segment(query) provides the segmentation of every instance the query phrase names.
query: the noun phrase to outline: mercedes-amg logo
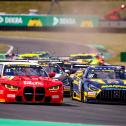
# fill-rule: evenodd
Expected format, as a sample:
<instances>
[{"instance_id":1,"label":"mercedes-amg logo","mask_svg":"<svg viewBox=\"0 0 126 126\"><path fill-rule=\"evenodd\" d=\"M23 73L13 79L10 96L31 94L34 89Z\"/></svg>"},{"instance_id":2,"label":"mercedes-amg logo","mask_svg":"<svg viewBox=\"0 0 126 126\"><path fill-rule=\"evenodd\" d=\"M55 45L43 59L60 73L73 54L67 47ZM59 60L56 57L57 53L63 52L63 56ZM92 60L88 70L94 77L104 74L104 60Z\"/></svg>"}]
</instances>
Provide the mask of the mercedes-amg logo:
<instances>
[{"instance_id":1,"label":"mercedes-amg logo","mask_svg":"<svg viewBox=\"0 0 126 126\"><path fill-rule=\"evenodd\" d=\"M114 90L116 91L114 91L114 96L115 98L119 98L120 96L120 95L119 91Z\"/></svg>"}]
</instances>

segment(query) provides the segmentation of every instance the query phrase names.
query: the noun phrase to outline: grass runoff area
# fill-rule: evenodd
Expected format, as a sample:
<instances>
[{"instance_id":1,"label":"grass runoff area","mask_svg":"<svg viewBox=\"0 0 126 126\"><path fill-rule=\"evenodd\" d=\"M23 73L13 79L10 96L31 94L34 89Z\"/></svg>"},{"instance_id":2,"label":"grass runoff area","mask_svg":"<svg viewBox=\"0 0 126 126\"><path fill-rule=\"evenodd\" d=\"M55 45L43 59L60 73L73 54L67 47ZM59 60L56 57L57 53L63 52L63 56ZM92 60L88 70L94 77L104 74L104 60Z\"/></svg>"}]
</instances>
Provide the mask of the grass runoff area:
<instances>
[{"instance_id":1,"label":"grass runoff area","mask_svg":"<svg viewBox=\"0 0 126 126\"><path fill-rule=\"evenodd\" d=\"M0 44L0 54L6 53L8 51L9 47L8 45L4 44ZM3 41L3 43L4 43L4 42Z\"/></svg>"},{"instance_id":2,"label":"grass runoff area","mask_svg":"<svg viewBox=\"0 0 126 126\"><path fill-rule=\"evenodd\" d=\"M87 44L98 44L103 45L108 49L113 51L116 55L115 57L108 60L109 63L116 64L121 64L125 65L125 63L121 63L120 60L120 52L125 52L126 50L126 45L125 47L126 41L126 34L124 33L93 33L75 32L31 32L25 31L27 32L15 31L17 32L13 31L8 32L6 31L0 31L0 36L12 37L21 38L21 37L28 38L44 39L53 41L54 40L58 41L59 42L63 42L67 45L68 41L70 43L77 43L82 45Z\"/></svg>"}]
</instances>

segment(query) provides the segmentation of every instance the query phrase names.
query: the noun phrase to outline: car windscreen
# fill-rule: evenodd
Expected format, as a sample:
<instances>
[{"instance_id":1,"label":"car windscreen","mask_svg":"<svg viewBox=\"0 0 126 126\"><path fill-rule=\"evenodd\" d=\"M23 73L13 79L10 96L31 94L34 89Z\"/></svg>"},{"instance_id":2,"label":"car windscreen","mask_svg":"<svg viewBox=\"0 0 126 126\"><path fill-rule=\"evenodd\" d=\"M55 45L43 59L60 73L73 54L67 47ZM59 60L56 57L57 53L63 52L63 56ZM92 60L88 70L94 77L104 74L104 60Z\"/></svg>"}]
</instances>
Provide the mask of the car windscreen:
<instances>
[{"instance_id":1,"label":"car windscreen","mask_svg":"<svg viewBox=\"0 0 126 126\"><path fill-rule=\"evenodd\" d=\"M92 79L90 78L103 79L119 79L123 78L121 74L121 72L117 72L114 70L96 70L92 69L88 71L86 79L87 78Z\"/></svg>"},{"instance_id":2,"label":"car windscreen","mask_svg":"<svg viewBox=\"0 0 126 126\"><path fill-rule=\"evenodd\" d=\"M5 65L3 73L3 76L37 76L48 77L48 75L43 69L41 66L31 65Z\"/></svg>"},{"instance_id":3,"label":"car windscreen","mask_svg":"<svg viewBox=\"0 0 126 126\"><path fill-rule=\"evenodd\" d=\"M50 72L54 72L58 74L63 74L63 70L57 65L53 65L55 66L46 66L45 69L48 73Z\"/></svg>"}]
</instances>

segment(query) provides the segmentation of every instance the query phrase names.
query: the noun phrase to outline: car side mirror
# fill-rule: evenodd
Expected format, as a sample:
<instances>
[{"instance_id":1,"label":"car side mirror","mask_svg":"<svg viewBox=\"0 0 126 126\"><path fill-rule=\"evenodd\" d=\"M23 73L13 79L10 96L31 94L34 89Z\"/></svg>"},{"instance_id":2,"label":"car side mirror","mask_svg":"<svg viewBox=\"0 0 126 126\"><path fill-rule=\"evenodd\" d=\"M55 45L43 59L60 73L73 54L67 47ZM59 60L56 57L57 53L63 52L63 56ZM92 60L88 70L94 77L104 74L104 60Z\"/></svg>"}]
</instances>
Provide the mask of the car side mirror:
<instances>
[{"instance_id":1,"label":"car side mirror","mask_svg":"<svg viewBox=\"0 0 126 126\"><path fill-rule=\"evenodd\" d=\"M55 77L56 73L54 72L49 72L48 74L50 78L51 78Z\"/></svg>"}]
</instances>

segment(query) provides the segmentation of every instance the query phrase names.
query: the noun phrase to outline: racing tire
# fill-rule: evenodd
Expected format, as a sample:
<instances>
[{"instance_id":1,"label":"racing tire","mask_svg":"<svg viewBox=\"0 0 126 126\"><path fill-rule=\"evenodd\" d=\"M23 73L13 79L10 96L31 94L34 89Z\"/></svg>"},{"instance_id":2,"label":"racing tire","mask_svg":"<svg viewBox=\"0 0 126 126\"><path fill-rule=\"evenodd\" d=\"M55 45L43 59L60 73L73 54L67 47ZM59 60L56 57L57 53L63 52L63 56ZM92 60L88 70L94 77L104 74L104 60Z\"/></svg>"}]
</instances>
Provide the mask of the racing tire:
<instances>
[{"instance_id":1,"label":"racing tire","mask_svg":"<svg viewBox=\"0 0 126 126\"><path fill-rule=\"evenodd\" d=\"M71 82L70 89L70 95L72 98L73 92L73 84Z\"/></svg>"},{"instance_id":2,"label":"racing tire","mask_svg":"<svg viewBox=\"0 0 126 126\"><path fill-rule=\"evenodd\" d=\"M87 97L84 95L84 87L82 85L81 90L81 102L83 103L87 103L88 101Z\"/></svg>"},{"instance_id":3,"label":"racing tire","mask_svg":"<svg viewBox=\"0 0 126 126\"><path fill-rule=\"evenodd\" d=\"M73 84L71 80L70 91L70 96L72 100L74 99L73 96Z\"/></svg>"},{"instance_id":4,"label":"racing tire","mask_svg":"<svg viewBox=\"0 0 126 126\"><path fill-rule=\"evenodd\" d=\"M73 95L74 95L73 92L73 87L70 94L71 99L74 100Z\"/></svg>"}]
</instances>

